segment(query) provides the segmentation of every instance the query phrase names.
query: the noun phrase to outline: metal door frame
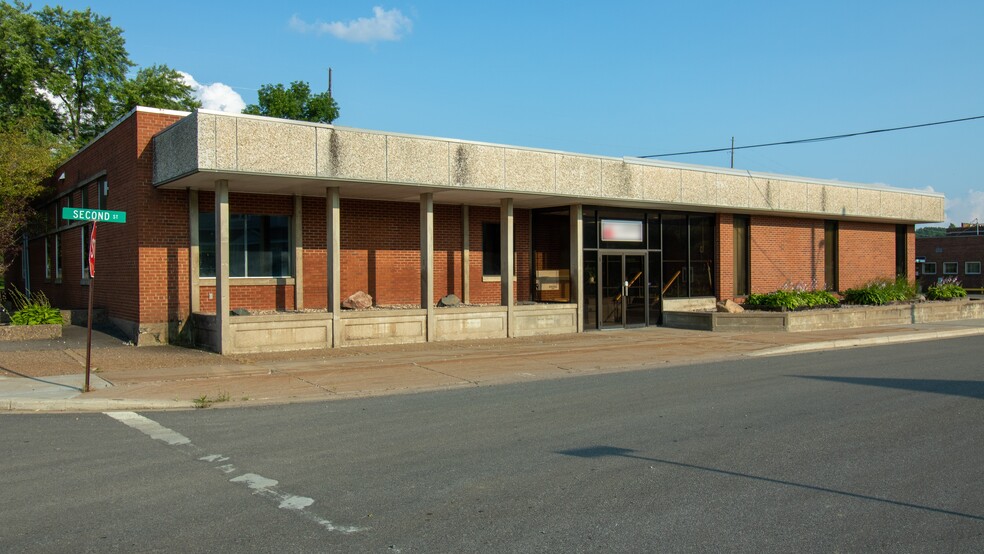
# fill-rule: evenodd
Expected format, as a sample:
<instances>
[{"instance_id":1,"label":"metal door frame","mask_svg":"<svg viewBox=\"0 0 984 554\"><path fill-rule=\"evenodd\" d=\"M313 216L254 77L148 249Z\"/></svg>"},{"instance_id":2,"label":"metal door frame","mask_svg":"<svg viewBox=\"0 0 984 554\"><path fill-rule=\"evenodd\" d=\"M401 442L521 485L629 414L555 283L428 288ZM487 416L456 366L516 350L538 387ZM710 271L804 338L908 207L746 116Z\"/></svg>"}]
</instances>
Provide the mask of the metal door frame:
<instances>
[{"instance_id":1,"label":"metal door frame","mask_svg":"<svg viewBox=\"0 0 984 554\"><path fill-rule=\"evenodd\" d=\"M597 330L612 330L644 327L649 325L649 289L647 285L652 268L649 267L649 250L615 249L597 249L598 280L596 278L596 296L598 300L597 321ZM643 322L634 324L627 324L626 305L627 295L623 287L621 325L604 326L603 287L605 267L603 261L605 256L619 256L621 260L621 276L620 281L625 282L626 276L626 256L637 256L641 258L643 270L642 281L643 301L645 306Z\"/></svg>"}]
</instances>

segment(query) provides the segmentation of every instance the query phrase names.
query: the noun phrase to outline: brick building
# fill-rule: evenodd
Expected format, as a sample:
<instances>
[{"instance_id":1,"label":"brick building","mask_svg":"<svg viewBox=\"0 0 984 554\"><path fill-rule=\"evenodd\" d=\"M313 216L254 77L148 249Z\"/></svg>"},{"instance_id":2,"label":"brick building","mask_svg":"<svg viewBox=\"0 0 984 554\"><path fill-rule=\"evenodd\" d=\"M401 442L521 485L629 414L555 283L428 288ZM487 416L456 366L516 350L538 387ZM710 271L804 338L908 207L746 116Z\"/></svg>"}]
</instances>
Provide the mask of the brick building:
<instances>
[{"instance_id":1,"label":"brick building","mask_svg":"<svg viewBox=\"0 0 984 554\"><path fill-rule=\"evenodd\" d=\"M660 324L663 312L798 284L841 291L876 277L915 276L915 224L942 220L942 194L628 158L609 158L517 147L387 133L200 110L190 113L137 108L66 162L53 176L57 192L42 204L45 224L30 231L21 272L11 280L46 293L59 308L82 308L90 285L85 271L89 224L61 219L61 209L68 206L126 211L126 224L99 224L95 304L140 345L171 340L189 342L224 353L265 350L515 336ZM340 301L359 290L374 297L373 310L342 310ZM450 293L462 299L463 306L445 309L434 304Z\"/></svg>"},{"instance_id":2,"label":"brick building","mask_svg":"<svg viewBox=\"0 0 984 554\"><path fill-rule=\"evenodd\" d=\"M924 289L930 285L944 278L956 278L968 292L984 293L984 277L982 277L982 263L984 263L984 229L977 223L964 223L959 227L948 229L945 237L921 237L916 239L916 255L918 259L917 269L920 283Z\"/></svg>"}]
</instances>

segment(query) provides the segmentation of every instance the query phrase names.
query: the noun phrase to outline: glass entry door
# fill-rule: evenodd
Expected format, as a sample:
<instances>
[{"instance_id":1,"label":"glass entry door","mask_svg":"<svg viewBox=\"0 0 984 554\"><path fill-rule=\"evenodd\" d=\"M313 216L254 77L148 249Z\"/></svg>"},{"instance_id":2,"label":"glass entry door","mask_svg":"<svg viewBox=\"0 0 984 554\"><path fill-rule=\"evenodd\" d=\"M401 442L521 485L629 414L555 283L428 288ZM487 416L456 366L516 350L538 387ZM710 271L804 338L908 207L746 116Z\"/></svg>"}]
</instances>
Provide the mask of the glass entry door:
<instances>
[{"instance_id":1,"label":"glass entry door","mask_svg":"<svg viewBox=\"0 0 984 554\"><path fill-rule=\"evenodd\" d=\"M615 328L633 326L644 326L646 322L646 277L645 256L641 254L607 254L602 254L601 274L602 314L601 328Z\"/></svg>"}]
</instances>

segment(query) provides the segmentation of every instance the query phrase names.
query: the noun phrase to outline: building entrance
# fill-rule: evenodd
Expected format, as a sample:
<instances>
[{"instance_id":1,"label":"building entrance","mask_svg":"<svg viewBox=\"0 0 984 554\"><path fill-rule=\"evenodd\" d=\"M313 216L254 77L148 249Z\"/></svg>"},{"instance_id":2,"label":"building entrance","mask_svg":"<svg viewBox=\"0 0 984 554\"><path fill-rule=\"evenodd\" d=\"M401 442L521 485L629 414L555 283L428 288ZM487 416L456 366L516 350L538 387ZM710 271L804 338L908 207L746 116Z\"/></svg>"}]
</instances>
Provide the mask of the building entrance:
<instances>
[{"instance_id":1,"label":"building entrance","mask_svg":"<svg viewBox=\"0 0 984 554\"><path fill-rule=\"evenodd\" d=\"M601 258L601 295L602 301L601 328L617 328L646 325L647 310L646 295L647 272L645 253L602 253Z\"/></svg>"}]
</instances>

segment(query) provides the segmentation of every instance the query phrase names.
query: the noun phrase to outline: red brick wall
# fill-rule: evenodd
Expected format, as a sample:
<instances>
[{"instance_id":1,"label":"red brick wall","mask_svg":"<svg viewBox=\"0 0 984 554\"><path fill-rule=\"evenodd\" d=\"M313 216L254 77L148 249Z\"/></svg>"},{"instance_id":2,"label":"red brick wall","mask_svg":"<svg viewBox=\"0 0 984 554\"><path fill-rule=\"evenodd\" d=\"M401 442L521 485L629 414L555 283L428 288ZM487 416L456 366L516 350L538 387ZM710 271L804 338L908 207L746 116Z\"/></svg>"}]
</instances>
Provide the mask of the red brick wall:
<instances>
[{"instance_id":1,"label":"red brick wall","mask_svg":"<svg viewBox=\"0 0 984 554\"><path fill-rule=\"evenodd\" d=\"M874 279L885 278L894 279L896 271L896 226L892 224L870 223L843 221L839 223L839 284L841 291L860 286ZM906 255L914 261L914 247ZM910 271L910 278L914 277L914 266ZM823 229L821 224L821 235Z\"/></svg>"},{"instance_id":2,"label":"red brick wall","mask_svg":"<svg viewBox=\"0 0 984 554\"><path fill-rule=\"evenodd\" d=\"M137 228L139 252L139 322L175 321L184 319L190 314L188 254L189 238L187 191L155 190L152 180L153 160L153 135L179 119L175 116L152 113L137 112L136 156L135 177L128 187L133 223ZM113 195L113 186L110 182L110 200ZM128 223L132 219L128 212Z\"/></svg>"},{"instance_id":3,"label":"red brick wall","mask_svg":"<svg viewBox=\"0 0 984 554\"><path fill-rule=\"evenodd\" d=\"M470 288L470 303L475 304L486 304L499 305L501 301L501 281L483 281L482 230L482 222L500 223L500 207L481 207L475 206L469 208ZM530 210L514 209L513 217L514 225L514 242L516 273L516 279L514 283L514 296L517 301L530 301Z\"/></svg>"},{"instance_id":4,"label":"red brick wall","mask_svg":"<svg viewBox=\"0 0 984 554\"><path fill-rule=\"evenodd\" d=\"M925 257L927 262L935 262L937 265L935 274L921 276L920 281L924 288L944 277L956 277L965 288L978 289L984 287L984 274L970 275L966 274L966 261L975 261L984 263L984 235L979 236L964 236L921 238L914 241L916 256ZM943 262L958 262L958 275L943 275Z\"/></svg>"},{"instance_id":5,"label":"red brick wall","mask_svg":"<svg viewBox=\"0 0 984 554\"><path fill-rule=\"evenodd\" d=\"M281 311L294 309L294 285L237 285L230 287L230 309L245 308L249 310L277 310ZM206 286L202 285L200 289L200 308L203 313L215 312L215 285Z\"/></svg>"},{"instance_id":6,"label":"red brick wall","mask_svg":"<svg viewBox=\"0 0 984 554\"><path fill-rule=\"evenodd\" d=\"M375 305L420 305L419 204L348 199L342 199L340 206L341 228L341 293L342 299L360 290L372 295ZM434 216L434 302L451 293L463 298L462 271L462 211L460 206L436 204ZM327 264L325 252L325 200L321 198L305 198L303 202L304 270L305 308L325 308L327 303ZM499 304L499 283L483 283L481 277L481 221L499 222L499 208L471 207L470 211L471 285L471 299L473 303ZM518 299L529 298L529 210L517 210L514 215L518 269L525 282L517 286Z\"/></svg>"},{"instance_id":7,"label":"red brick wall","mask_svg":"<svg viewBox=\"0 0 984 554\"><path fill-rule=\"evenodd\" d=\"M303 221L302 225L304 294L304 308L309 309L326 309L328 293L327 288L326 227L326 197L303 197L302 202L302 213Z\"/></svg>"},{"instance_id":8,"label":"red brick wall","mask_svg":"<svg viewBox=\"0 0 984 554\"><path fill-rule=\"evenodd\" d=\"M733 226L734 218L732 214L717 214L717 238L715 246L715 253L714 276L716 283L715 289L719 300L734 298L734 263Z\"/></svg>"},{"instance_id":9,"label":"red brick wall","mask_svg":"<svg viewBox=\"0 0 984 554\"><path fill-rule=\"evenodd\" d=\"M824 221L820 220L752 215L750 221L751 293L765 293L779 289L786 285L803 285L809 288L824 289ZM729 246L728 260L721 263L729 272L733 272L733 246ZM733 284L725 291L730 295L733 291ZM843 234L841 248L843 253Z\"/></svg>"},{"instance_id":10,"label":"red brick wall","mask_svg":"<svg viewBox=\"0 0 984 554\"><path fill-rule=\"evenodd\" d=\"M184 240L170 228L175 211L180 210L181 198L164 198L151 186L151 163L150 140L153 134L178 120L178 116L136 112L76 155L53 173L51 181L60 193L104 171L109 185L107 209L127 212L127 224L99 224L97 235L97 275L94 303L96 307L106 309L110 316L132 321L164 321L167 309L179 310L177 296L169 292L180 287L181 274L187 285L187 269L182 273L179 266L183 257L171 246L177 243L186 244L187 224ZM63 275L61 284L44 278L44 241L40 238L30 241L32 289L44 291L58 308L81 309L87 305L88 287L81 285L82 269L82 232L78 228L61 232ZM156 238L149 251L139 251L140 240L150 235ZM88 206L97 206L96 184L89 184ZM143 265L151 267L147 282L139 269ZM73 206L80 206L80 192L73 193ZM49 205L46 210L53 216L55 207ZM63 181L56 180L63 172L66 176Z\"/></svg>"}]
</instances>

